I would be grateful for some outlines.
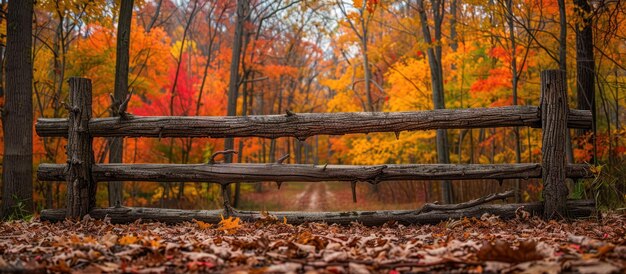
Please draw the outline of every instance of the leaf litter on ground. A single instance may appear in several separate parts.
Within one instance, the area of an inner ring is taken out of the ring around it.
[[[369,227],[356,223],[346,226],[322,223],[311,223],[292,225],[265,212],[260,220],[251,224],[229,216],[216,225],[195,220],[191,222],[171,225],[138,221],[127,225],[111,224],[109,220],[95,220],[88,217],[80,221],[67,220],[57,223],[35,221],[16,221],[0,223],[0,272],[17,271],[104,273],[128,272],[147,273],[179,272],[266,273],[402,273],[406,272],[519,273],[624,273],[626,269],[626,215],[606,214],[600,219],[555,222],[523,215],[518,219],[504,221],[492,215],[443,222],[437,225],[404,225],[392,222],[376,227]]]

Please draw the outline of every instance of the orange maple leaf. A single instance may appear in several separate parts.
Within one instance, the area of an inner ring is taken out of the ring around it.
[[[138,238],[132,235],[127,235],[121,238],[120,237],[119,244],[122,245],[128,245],[136,243],[138,240]]]
[[[218,230],[224,231],[229,234],[233,234],[242,226],[239,224],[240,220],[241,219],[237,217],[233,218],[232,216],[225,219],[222,215],[221,217],[222,221],[220,221]]]
[[[193,221],[195,221],[198,226],[199,229],[204,230],[208,229],[212,227],[212,224],[197,220],[193,219]]]

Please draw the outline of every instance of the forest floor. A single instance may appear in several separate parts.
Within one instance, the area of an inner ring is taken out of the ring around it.
[[[296,200],[298,203],[298,211],[328,211],[330,203],[334,202],[335,198],[333,193],[328,191],[325,183],[312,183],[307,185],[306,189],[300,193],[296,196]]]
[[[486,273],[491,272],[514,273],[624,273],[626,269],[626,214],[605,214],[601,219],[549,222],[520,213],[519,219],[503,221],[493,215],[485,215],[480,218],[452,220],[435,225],[405,225],[389,223],[379,227],[368,227],[355,223],[345,226],[316,223],[297,225],[287,224],[271,215],[254,223],[245,223],[235,219],[226,219],[219,224],[209,224],[197,221],[172,225],[157,223],[112,224],[106,220],[95,220],[88,217],[81,221],[67,221],[56,223],[42,222],[36,219],[29,221],[0,222],[0,272],[14,271],[69,272],[95,273],[108,272],[154,273],[169,272],[268,273],[374,273],[435,272]],[[324,187],[313,188],[309,203],[324,203],[315,193],[325,192]],[[305,209],[311,205],[304,202],[300,206]]]
[[[241,198],[241,205],[237,209],[248,210],[291,211],[343,211],[366,210],[388,210],[417,209],[423,205],[424,197],[412,197],[411,202],[390,202],[377,199],[370,189],[368,184],[358,184],[356,190],[357,202],[353,203],[350,184],[345,182],[335,182],[303,183],[291,182],[282,184],[281,189],[278,189],[275,184],[265,184],[263,191],[258,193],[251,189],[242,192]]]

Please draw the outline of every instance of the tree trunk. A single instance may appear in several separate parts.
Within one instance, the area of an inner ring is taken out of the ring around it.
[[[114,97],[116,101],[115,105],[119,108],[119,104],[125,100],[128,94],[129,55],[130,35],[133,4],[134,0],[121,0],[120,11],[118,23],[116,54],[115,87],[114,85]],[[110,144],[109,159],[109,163],[123,163],[123,138],[117,137],[109,139]],[[109,200],[109,206],[116,206],[122,204],[123,196],[123,182],[109,182],[108,186]],[[121,113],[113,113],[113,116],[119,116]]]
[[[372,112],[375,111],[374,103],[371,92],[371,70],[369,66],[367,39],[367,30],[365,26],[363,26],[362,48],[364,76],[364,86],[366,94],[367,100],[367,109],[364,111],[368,111]]]
[[[237,112],[237,103],[239,83],[239,74],[240,60],[242,51],[243,33],[244,29],[243,29],[246,16],[245,12],[247,3],[247,0],[237,0],[237,20],[233,42],[231,63],[230,66],[230,75],[228,93],[227,116],[236,116]],[[234,139],[231,137],[225,139],[224,144],[224,150],[234,149]],[[224,203],[230,200],[231,191],[230,187],[226,187],[223,192]],[[232,154],[225,154],[225,163],[233,163],[233,158]]]
[[[564,71],[567,71],[567,66],[566,60],[567,54],[566,48],[567,42],[567,22],[566,15],[565,0],[557,0],[559,9],[560,26],[559,47],[559,68]]]
[[[458,48],[458,40],[457,24],[457,20],[458,0],[452,0],[450,8],[451,19],[450,20],[450,46],[453,51],[456,52]]]
[[[230,75],[228,93],[227,116],[236,116],[237,112],[237,104],[239,81],[239,71],[243,37],[243,24],[244,24],[246,15],[244,13],[246,3],[247,5],[247,0],[237,0],[237,20],[233,42],[230,69]],[[234,148],[234,138],[226,138],[224,148],[226,150]],[[232,163],[232,154],[227,154],[225,157],[225,162]]]
[[[425,41],[428,46],[427,53],[431,77],[431,82],[433,93],[433,104],[435,109],[445,109],[445,103],[443,85],[443,74],[441,62],[441,25],[443,18],[443,2],[439,1],[433,1],[432,6],[434,21],[435,41],[432,40],[428,19],[425,10],[425,6],[422,0],[417,0],[421,27]],[[437,129],[436,140],[438,163],[449,164],[449,156],[447,134],[445,129]],[[451,181],[446,180],[441,182],[441,198],[443,203],[453,203],[453,193]]]
[[[249,74],[248,73],[244,73],[243,93],[242,94],[243,99],[242,106],[242,116],[247,116],[248,110],[248,84],[245,80]],[[235,188],[235,192],[233,201],[233,205],[236,209],[240,203],[241,187],[241,183],[236,183]],[[238,147],[238,163],[243,163],[244,144],[244,139],[240,137]]]
[[[596,113],[595,108],[595,67],[593,47],[593,36],[591,14],[591,7],[587,0],[574,0],[576,14],[580,17],[579,24],[575,27],[576,33],[576,57],[577,79],[576,83],[577,89],[577,109],[591,110],[592,114],[592,126],[595,127],[595,117]],[[578,137],[586,134],[589,130],[577,130]]]
[[[32,58],[32,29],[34,0],[9,1],[7,19],[6,75],[6,84],[5,105],[1,112],[4,137],[3,174],[3,200],[2,213],[4,218],[14,217],[21,218],[33,211],[33,176],[32,172],[33,156],[33,147],[32,130],[33,116],[32,93],[33,69]]]
[[[146,26],[145,30],[148,34],[150,32],[152,28],[155,24],[158,19],[162,5],[163,0],[158,0],[157,5],[155,9],[155,12],[148,25]]]
[[[519,80],[517,65],[517,55],[516,42],[513,13],[513,5],[512,0],[506,0],[507,16],[507,20],[509,31],[509,37],[511,48],[511,67],[510,67],[512,75],[512,89],[513,105],[518,105],[518,78]],[[514,131],[515,153],[516,163],[521,163],[521,144],[520,139],[519,128],[515,126]],[[515,180],[515,200],[517,203],[521,202],[521,185],[520,180]]]
[[[557,0],[558,5],[559,9],[560,26],[559,47],[559,68],[565,72],[567,72],[567,28],[566,9],[564,0]],[[569,164],[574,162],[573,150],[572,145],[571,133],[569,129],[567,129],[565,143],[566,143],[565,150],[565,156]],[[567,178],[567,180],[572,186],[576,183],[571,180]],[[567,75],[567,73],[564,74]]]

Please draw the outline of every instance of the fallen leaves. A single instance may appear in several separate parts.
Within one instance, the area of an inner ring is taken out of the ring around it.
[[[119,239],[119,244],[122,245],[128,245],[135,244],[138,240],[138,238],[132,235],[126,235]]]
[[[493,243],[485,242],[480,250],[478,251],[477,256],[481,261],[497,261],[511,263],[520,263],[530,261],[540,260],[544,258],[542,255],[538,253],[536,248],[537,244],[531,241],[525,242],[520,242],[516,249],[512,248],[509,243],[499,240],[498,240]]]
[[[314,235],[309,231],[304,231],[296,235],[295,239],[294,239],[296,243],[304,245],[309,245],[320,250],[325,248],[328,242],[328,241],[316,235]]]
[[[264,223],[247,223],[237,218],[225,218],[217,225],[196,221],[175,225],[138,222],[126,225],[116,225],[100,220],[69,221],[52,224],[44,222],[16,222],[0,223],[0,271],[32,271],[97,273],[102,272],[126,272],[149,273],[176,272],[280,273],[288,272],[357,273],[456,272],[557,273],[561,272],[600,273],[624,272],[626,263],[626,217],[618,215],[607,216],[600,222],[585,220],[572,223],[544,222],[533,217],[508,221],[503,221],[493,216],[455,220],[435,225],[406,226],[398,223],[389,223],[379,227],[367,227],[357,223],[347,226],[313,223],[293,226],[267,213]]]
[[[198,228],[202,230],[210,229],[212,226],[212,224],[203,222],[204,221],[199,221],[194,219],[193,221],[197,224]],[[222,218],[223,220],[223,217]]]
[[[233,218],[232,216],[225,219],[222,215],[221,220],[218,225],[219,225],[218,230],[226,232],[228,234],[233,234],[237,232],[237,230],[242,226],[239,224],[240,220],[238,217]]]
[[[100,238],[100,242],[108,248],[109,248],[116,244],[118,239],[118,236],[114,234],[108,233],[107,234],[103,236]]]

